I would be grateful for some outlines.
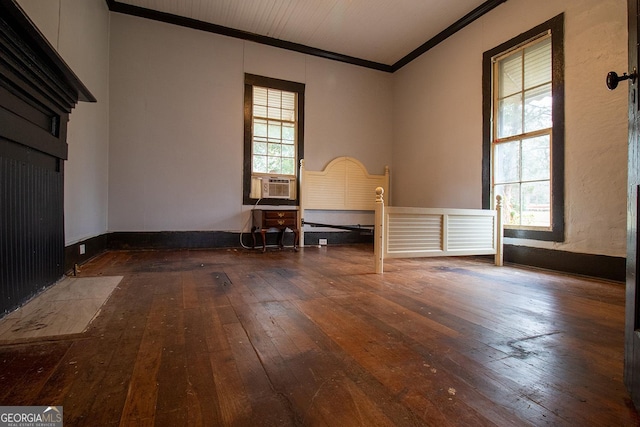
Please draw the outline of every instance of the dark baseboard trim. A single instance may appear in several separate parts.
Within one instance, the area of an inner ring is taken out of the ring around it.
[[[362,244],[373,244],[373,233],[366,231],[351,231],[347,232],[304,232],[305,240],[305,245],[310,246],[317,246],[319,243],[319,239],[327,239],[328,245]]]
[[[216,231],[164,231],[160,232],[114,232],[108,234],[108,249],[113,250],[122,250],[163,249],[198,249],[215,248],[240,247],[240,233]],[[243,243],[250,244],[251,238],[250,233],[243,234]]]
[[[212,231],[174,231],[170,232],[114,232],[101,235],[65,247],[65,272],[73,271],[75,265],[80,265],[107,250],[190,249],[240,248],[240,237],[246,247],[254,246],[251,233]],[[514,245],[504,245],[504,261],[511,263],[620,282],[624,282],[626,275],[626,258],[578,253]],[[373,236],[370,232],[353,231],[349,232],[305,232],[305,246],[317,246],[320,239],[327,239],[328,245],[361,244],[373,244]],[[277,233],[267,233],[267,246],[277,245]],[[284,237],[284,246],[293,246],[293,233],[287,232]],[[80,255],[80,244],[85,244],[85,254]],[[257,236],[256,246],[262,246],[261,237]]]
[[[73,272],[76,265],[81,265],[83,264],[92,258],[106,251],[107,250],[108,234],[103,234],[73,244],[65,247],[64,258],[64,269],[65,273]],[[80,245],[84,245],[85,250],[85,254],[80,254]]]
[[[163,232],[112,232],[81,241],[65,247],[65,273],[73,272],[76,265],[80,266],[96,256],[108,250],[147,250],[235,248],[241,247],[240,238],[245,247],[253,247],[253,239],[250,233],[227,232],[217,231],[167,231]],[[370,233],[353,231],[354,232],[305,232],[305,245],[312,246],[318,245],[319,239],[327,239],[329,245],[364,243],[373,243],[373,237]],[[267,246],[277,246],[278,233],[267,233]],[[293,233],[286,232],[283,240],[284,246],[293,246]],[[255,243],[259,248],[262,244],[261,236],[257,234]],[[80,245],[85,246],[85,253],[80,255]]]
[[[241,235],[243,245],[247,247],[253,247],[253,239],[250,233],[227,232],[217,231],[185,231],[183,232],[116,232],[108,234],[108,249],[112,250],[143,249],[199,249],[222,248],[236,248],[241,247],[240,242]],[[360,232],[305,232],[305,245],[318,245],[318,239],[323,238],[327,239],[330,245],[340,244],[373,243],[373,235]],[[276,245],[278,233],[270,232],[266,234],[267,240],[267,245]],[[284,246],[293,246],[293,233],[287,232],[284,237]],[[261,236],[256,234],[256,246],[262,246]]]
[[[507,262],[551,270],[609,280],[620,282],[625,282],[626,272],[626,258],[601,255],[578,253],[530,247],[513,245],[504,245],[504,261]]]

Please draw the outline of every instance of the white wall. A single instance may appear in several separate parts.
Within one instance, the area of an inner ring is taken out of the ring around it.
[[[80,103],[72,113],[69,128],[69,160],[66,164],[65,205],[67,244],[108,231],[213,230],[239,231],[247,221],[242,204],[242,109],[243,73],[248,72],[307,84],[305,149],[308,168],[320,169],[335,156],[348,155],[359,158],[372,173],[379,173],[391,162],[393,203],[397,205],[465,207],[481,207],[482,53],[564,11],[565,15],[566,92],[565,201],[566,241],[557,243],[507,239],[510,243],[613,256],[625,256],[626,212],[626,95],[624,87],[610,93],[603,84],[608,70],[625,71],[627,67],[626,1],[622,0],[546,0],[540,1],[510,0],[392,75],[221,36],[119,14],[108,14],[104,0],[19,0],[32,19],[98,99],[98,104]]]
[[[69,159],[65,164],[65,239],[67,245],[91,237],[105,233],[107,229],[108,183],[108,148],[109,144],[108,113],[109,99],[108,82],[109,56],[109,13],[104,0],[19,0],[20,5],[68,65],[97,99],[97,103],[80,102],[72,112],[68,128]]]
[[[372,173],[382,173],[391,159],[392,125],[392,75],[232,38],[114,13],[111,18],[110,73],[110,156],[109,231],[214,230],[239,232],[245,225],[248,217],[242,205],[243,143],[243,106],[244,72],[305,83],[305,154],[308,168],[321,169],[336,156],[350,155],[359,158]]]
[[[532,2],[528,0],[509,0],[394,74],[394,109],[393,192],[395,205],[476,208],[481,207],[482,131],[482,53],[563,12],[565,16],[565,225],[565,243],[556,243],[507,239],[506,243],[559,249],[567,251],[625,257],[626,215],[627,84],[614,92],[608,91],[604,83],[607,71],[627,71],[627,31],[626,0],[547,0]]]

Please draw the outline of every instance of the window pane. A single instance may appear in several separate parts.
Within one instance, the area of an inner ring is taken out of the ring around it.
[[[295,93],[291,92],[282,92],[282,107],[283,109],[292,110],[292,112],[295,108]]]
[[[260,155],[266,155],[267,153],[267,144],[264,142],[258,141],[254,141],[253,148],[253,154]]]
[[[281,158],[279,157],[269,157],[268,160],[268,171],[269,173],[280,174],[282,169],[281,164]]]
[[[258,136],[265,137],[267,136],[267,124],[266,120],[254,119],[254,136]]]
[[[285,174],[291,175],[295,175],[295,163],[293,158],[283,158],[282,161],[282,173]]]
[[[294,124],[287,123],[283,123],[282,130],[282,135],[283,143],[286,143],[293,144],[295,140],[295,128]]]
[[[254,105],[253,109],[253,113],[254,117],[262,117],[266,118],[267,116],[267,108],[266,106]]]
[[[504,99],[499,102],[498,121],[498,138],[502,138],[515,135],[522,133],[522,99],[520,93]]]
[[[253,89],[253,102],[254,106],[258,105],[265,106],[267,105],[267,90],[266,88],[254,86]]]
[[[517,52],[499,61],[499,97],[502,98],[522,91],[522,52]]]
[[[253,158],[253,171],[255,172],[262,173],[266,173],[267,171],[267,157],[265,156],[254,155]]]
[[[551,38],[548,38],[525,48],[524,59],[524,73],[525,89],[551,82],[552,78],[551,53]]]
[[[268,137],[271,139],[275,139],[279,140],[282,138],[281,127],[281,122],[269,121],[268,130]]]
[[[295,147],[292,145],[282,145],[282,157],[288,157],[295,158]]]
[[[520,141],[514,141],[512,142],[497,144],[494,147],[494,175],[495,183],[497,184],[520,181]]]
[[[494,198],[498,195],[502,196],[502,203],[503,223],[506,225],[520,225],[520,184],[508,184],[506,185],[496,185],[494,188]]]
[[[525,92],[525,132],[529,132],[552,127],[552,90],[550,82],[549,84],[542,86],[536,88]]]
[[[281,156],[282,151],[281,148],[281,144],[272,143],[268,143],[268,154],[270,157],[273,156]]]
[[[276,89],[268,89],[268,106],[280,109],[282,107],[281,98],[281,91]]]
[[[550,210],[550,181],[544,181],[532,183],[522,183],[522,196],[523,204],[521,224],[529,226],[540,226],[549,227],[551,223]]]
[[[550,180],[550,135],[544,135],[539,137],[527,139],[522,142],[522,181],[545,180]]]
[[[295,111],[293,110],[283,109],[281,112],[282,120],[291,122],[295,121]]]
[[[269,106],[268,109],[268,118],[280,120],[281,118],[281,110],[280,108],[276,108]]]

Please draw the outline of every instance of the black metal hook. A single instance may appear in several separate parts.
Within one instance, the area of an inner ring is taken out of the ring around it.
[[[634,68],[634,72],[630,75],[624,72],[622,76],[619,76],[616,72],[612,71],[607,74],[606,83],[609,90],[613,90],[616,89],[620,81],[630,79],[634,84],[637,77],[637,73]]]

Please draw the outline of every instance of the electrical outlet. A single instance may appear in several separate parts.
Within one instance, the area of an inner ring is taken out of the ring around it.
[[[325,239],[321,238],[322,239],[319,239],[318,243],[320,244],[318,245],[324,246],[322,245],[327,245],[328,243],[327,239]]]
[[[80,244],[79,247],[79,253],[80,255],[84,255],[86,252],[85,244]]]

